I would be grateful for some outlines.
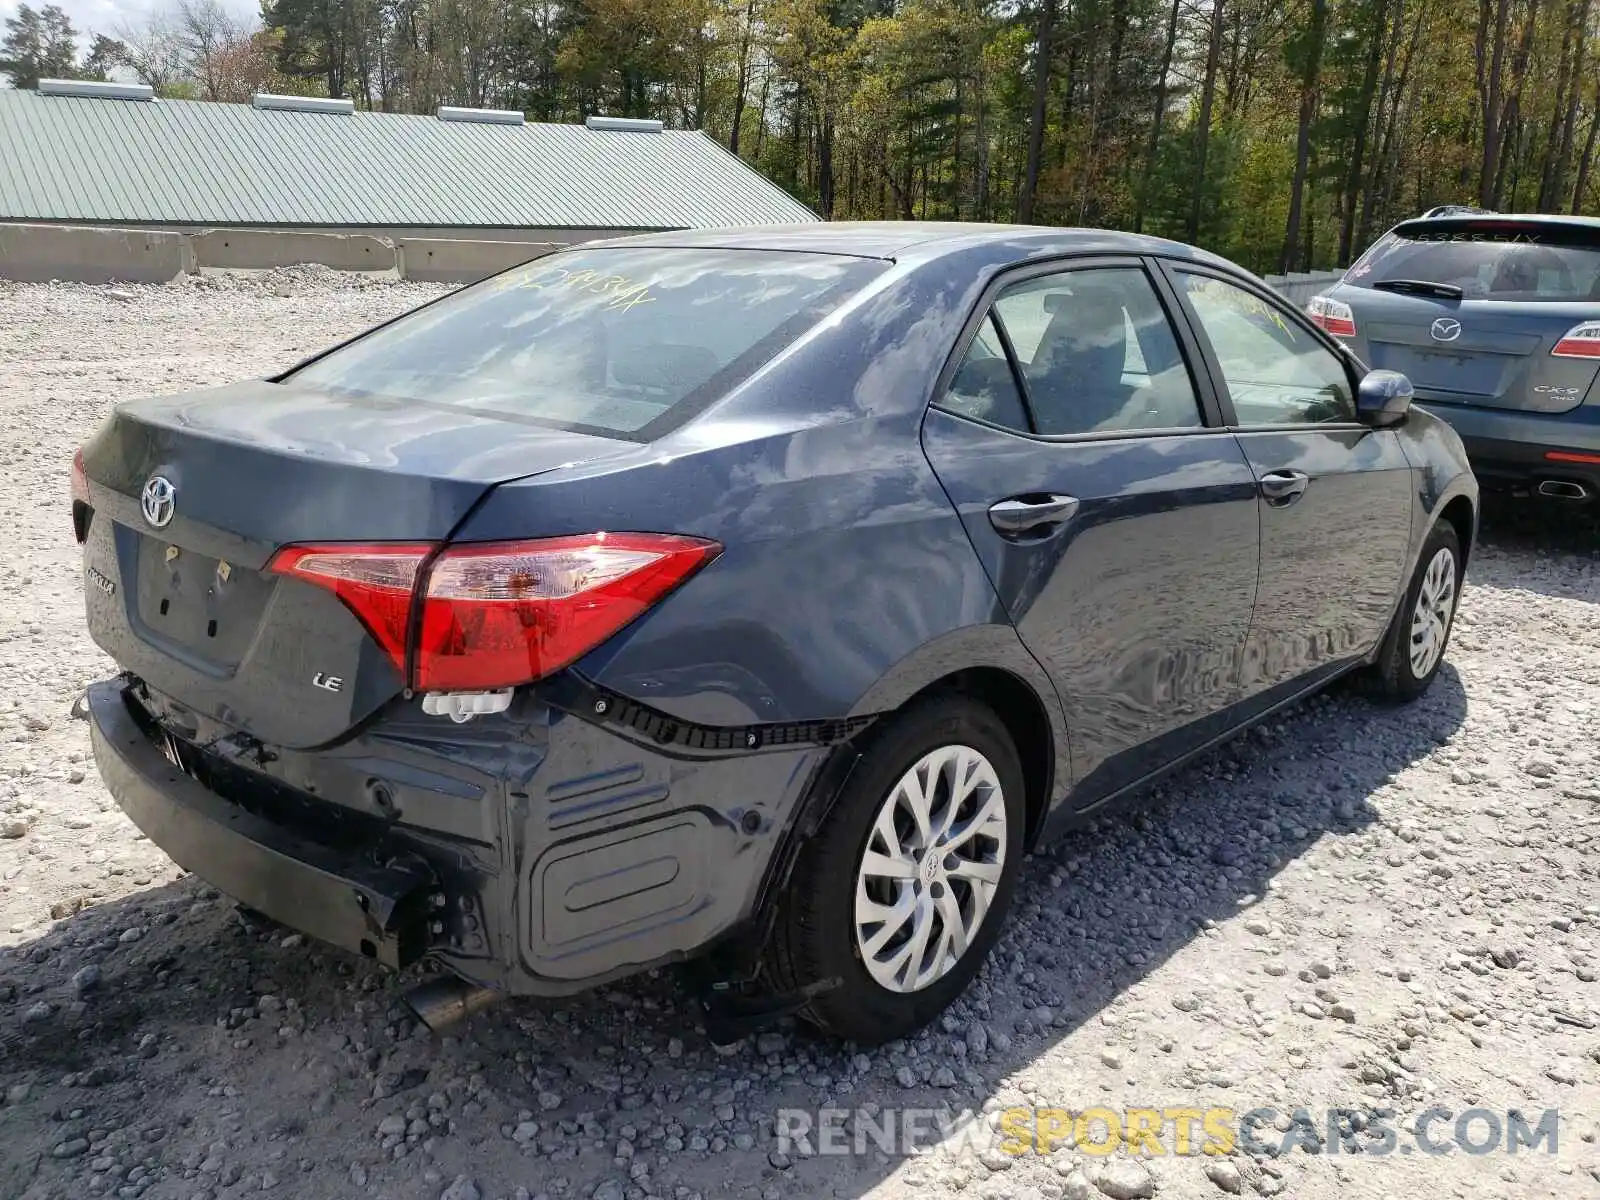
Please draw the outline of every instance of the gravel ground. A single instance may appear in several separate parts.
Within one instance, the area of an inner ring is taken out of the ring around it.
[[[1572,516],[1497,513],[1471,570],[1448,666],[1425,701],[1401,711],[1378,709],[1343,689],[1312,701],[1172,779],[1149,806],[1070,837],[1030,860],[1008,931],[980,981],[939,1026],[913,1041],[861,1055],[788,1028],[724,1051],[709,1046],[676,979],[654,976],[568,1002],[508,1004],[434,1039],[403,1015],[399,981],[347,956],[251,921],[140,838],[100,786],[72,701],[113,666],[86,637],[66,493],[70,453],[115,400],[259,374],[438,292],[430,288],[295,271],[150,289],[0,284],[0,461],[14,547],[0,566],[0,1090],[0,1198],[105,1196],[219,1200],[247,1196],[712,1200],[808,1196],[1189,1197],[1578,1196],[1600,1194],[1600,738],[1600,527]],[[1400,1130],[1394,1154],[1324,1153],[1307,1137],[1285,1152],[1192,1156],[1105,1156],[1076,1145],[1021,1156],[950,1145],[922,1157],[783,1153],[773,1134],[780,1109],[937,1107],[986,1113],[1025,1105],[1178,1108],[1291,1111],[1392,1107]],[[1405,1122],[1432,1107],[1561,1113],[1556,1152],[1412,1154]]]

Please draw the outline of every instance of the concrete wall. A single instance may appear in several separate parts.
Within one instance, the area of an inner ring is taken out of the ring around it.
[[[264,269],[310,263],[341,270],[397,274],[422,281],[469,283],[582,240],[622,235],[619,231],[585,231],[423,230],[440,236],[381,237],[368,232],[287,230],[120,228],[0,222],[0,279],[88,282],[167,282],[186,272],[213,269]],[[495,233],[543,233],[545,237],[494,237]]]
[[[396,242],[409,239],[503,241],[568,244],[656,231],[648,229],[452,226],[289,226],[251,225],[249,229],[277,233],[309,233],[313,234],[366,235]],[[155,222],[119,222],[113,227],[194,235],[222,227]],[[61,221],[55,222],[31,221],[30,223],[83,228],[84,222]]]
[[[29,224],[0,224],[0,278],[25,281],[122,282],[165,283],[195,268],[190,239],[178,234],[128,229],[79,228]]]
[[[417,239],[404,239],[397,242],[398,268],[403,279],[430,282],[470,283],[560,249],[560,244],[511,241]]]
[[[345,271],[391,272],[397,269],[396,249],[391,241],[367,235],[324,234],[233,229],[215,229],[189,236],[197,268],[260,269],[306,264],[318,264]]]
[[[398,273],[405,278],[436,282],[469,283],[579,241],[622,235],[623,231],[587,230],[417,230],[390,239],[370,232],[289,230],[112,228],[0,222],[0,278],[24,280],[167,282],[186,271],[205,269],[263,269],[315,262],[339,270]],[[1300,306],[1342,276],[1338,270],[1265,277],[1290,301]]]

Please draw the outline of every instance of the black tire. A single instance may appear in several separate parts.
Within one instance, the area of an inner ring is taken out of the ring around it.
[[[781,992],[837,977],[839,985],[814,999],[802,1015],[823,1032],[868,1046],[915,1033],[947,1008],[977,974],[1002,929],[1021,866],[1026,815],[1023,774],[1014,743],[1001,721],[984,705],[957,693],[925,698],[876,727],[818,832],[802,847],[785,891],[777,899],[778,910],[764,965],[769,986]],[[999,783],[1005,815],[1004,848],[999,879],[987,911],[967,947],[942,976],[916,991],[894,991],[874,979],[863,962],[856,935],[855,902],[858,874],[879,811],[904,775],[926,756],[944,746],[967,746],[987,758]]]
[[[1448,648],[1448,640],[1461,590],[1464,573],[1459,539],[1449,521],[1439,520],[1425,541],[1407,589],[1379,651],[1378,657],[1365,674],[1370,690],[1380,699],[1396,703],[1408,703],[1426,692],[1441,668]],[[1430,566],[1444,550],[1450,553],[1454,569],[1453,591],[1448,618],[1445,623],[1442,644],[1430,667],[1419,676],[1412,663],[1412,625]]]

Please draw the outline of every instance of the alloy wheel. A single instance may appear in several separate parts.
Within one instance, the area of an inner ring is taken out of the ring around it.
[[[1457,595],[1457,575],[1455,557],[1451,549],[1444,547],[1438,550],[1426,568],[1418,594],[1410,630],[1410,663],[1413,675],[1418,679],[1424,679],[1433,670],[1444,650]]]
[[[981,752],[964,745],[948,745],[927,753],[908,769],[885,798],[872,825],[858,870],[854,909],[857,951],[872,978],[887,990],[904,994],[924,989],[948,973],[970,948],[987,914],[1002,876],[1007,838],[1007,812],[999,778],[993,764]]]

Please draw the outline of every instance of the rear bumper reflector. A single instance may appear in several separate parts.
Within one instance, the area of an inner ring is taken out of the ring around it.
[[[1596,454],[1555,450],[1545,452],[1544,458],[1549,461],[1596,465],[1600,465],[1600,454]]]

